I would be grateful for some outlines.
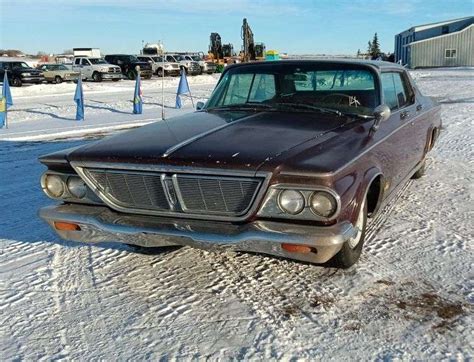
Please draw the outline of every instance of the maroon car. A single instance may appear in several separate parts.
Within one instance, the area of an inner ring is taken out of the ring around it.
[[[227,67],[207,103],[200,103],[196,112],[145,126],[82,147],[46,155],[39,160],[48,168],[40,180],[45,194],[61,203],[40,209],[39,214],[63,239],[90,242],[115,241],[142,247],[182,245],[208,249],[247,251],[348,268],[358,260],[363,247],[367,218],[375,215],[397,192],[410,177],[417,178],[424,173],[426,156],[433,146],[441,128],[440,107],[431,99],[422,95],[404,68],[391,63],[362,61],[279,61],[240,64]]]

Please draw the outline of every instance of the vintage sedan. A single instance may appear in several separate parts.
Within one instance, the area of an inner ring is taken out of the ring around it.
[[[199,103],[196,112],[152,124],[77,148],[47,155],[39,159],[47,168],[41,179],[43,191],[60,204],[42,208],[38,213],[62,238],[89,243],[115,241],[143,247],[182,245],[214,250],[237,250],[347,268],[359,259],[364,243],[367,218],[376,215],[410,178],[418,178],[424,174],[427,154],[433,147],[441,129],[440,108],[431,98],[422,95],[405,69],[393,63],[362,61],[276,61],[240,64],[227,67],[206,104]]]
[[[44,77],[47,82],[53,82],[59,84],[65,81],[76,81],[79,79],[80,73],[75,71],[73,71],[63,64],[42,64],[39,68],[43,73]]]

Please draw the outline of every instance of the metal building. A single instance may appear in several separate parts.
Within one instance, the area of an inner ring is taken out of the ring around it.
[[[416,26],[400,33],[395,36],[395,61],[399,62],[412,68],[423,67],[466,66],[474,66],[474,39],[473,34],[474,30],[474,16],[435,23]]]

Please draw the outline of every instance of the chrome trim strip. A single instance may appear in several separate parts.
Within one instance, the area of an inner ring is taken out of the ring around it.
[[[199,134],[183,141],[173,146],[166,150],[162,157],[165,158],[169,157],[173,153],[186,146],[206,136],[221,130],[230,126],[241,122],[254,115],[248,115],[243,117],[229,122]]]

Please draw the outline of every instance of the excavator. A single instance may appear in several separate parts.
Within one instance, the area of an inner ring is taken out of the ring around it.
[[[243,43],[242,51],[240,53],[238,57],[235,56],[234,49],[232,44],[222,44],[221,38],[218,33],[211,33],[210,40],[208,59],[218,64],[227,64],[237,62],[246,62],[265,59],[265,54],[266,48],[264,43],[255,43],[253,33],[248,23],[246,18],[244,18],[241,30],[241,36]]]

